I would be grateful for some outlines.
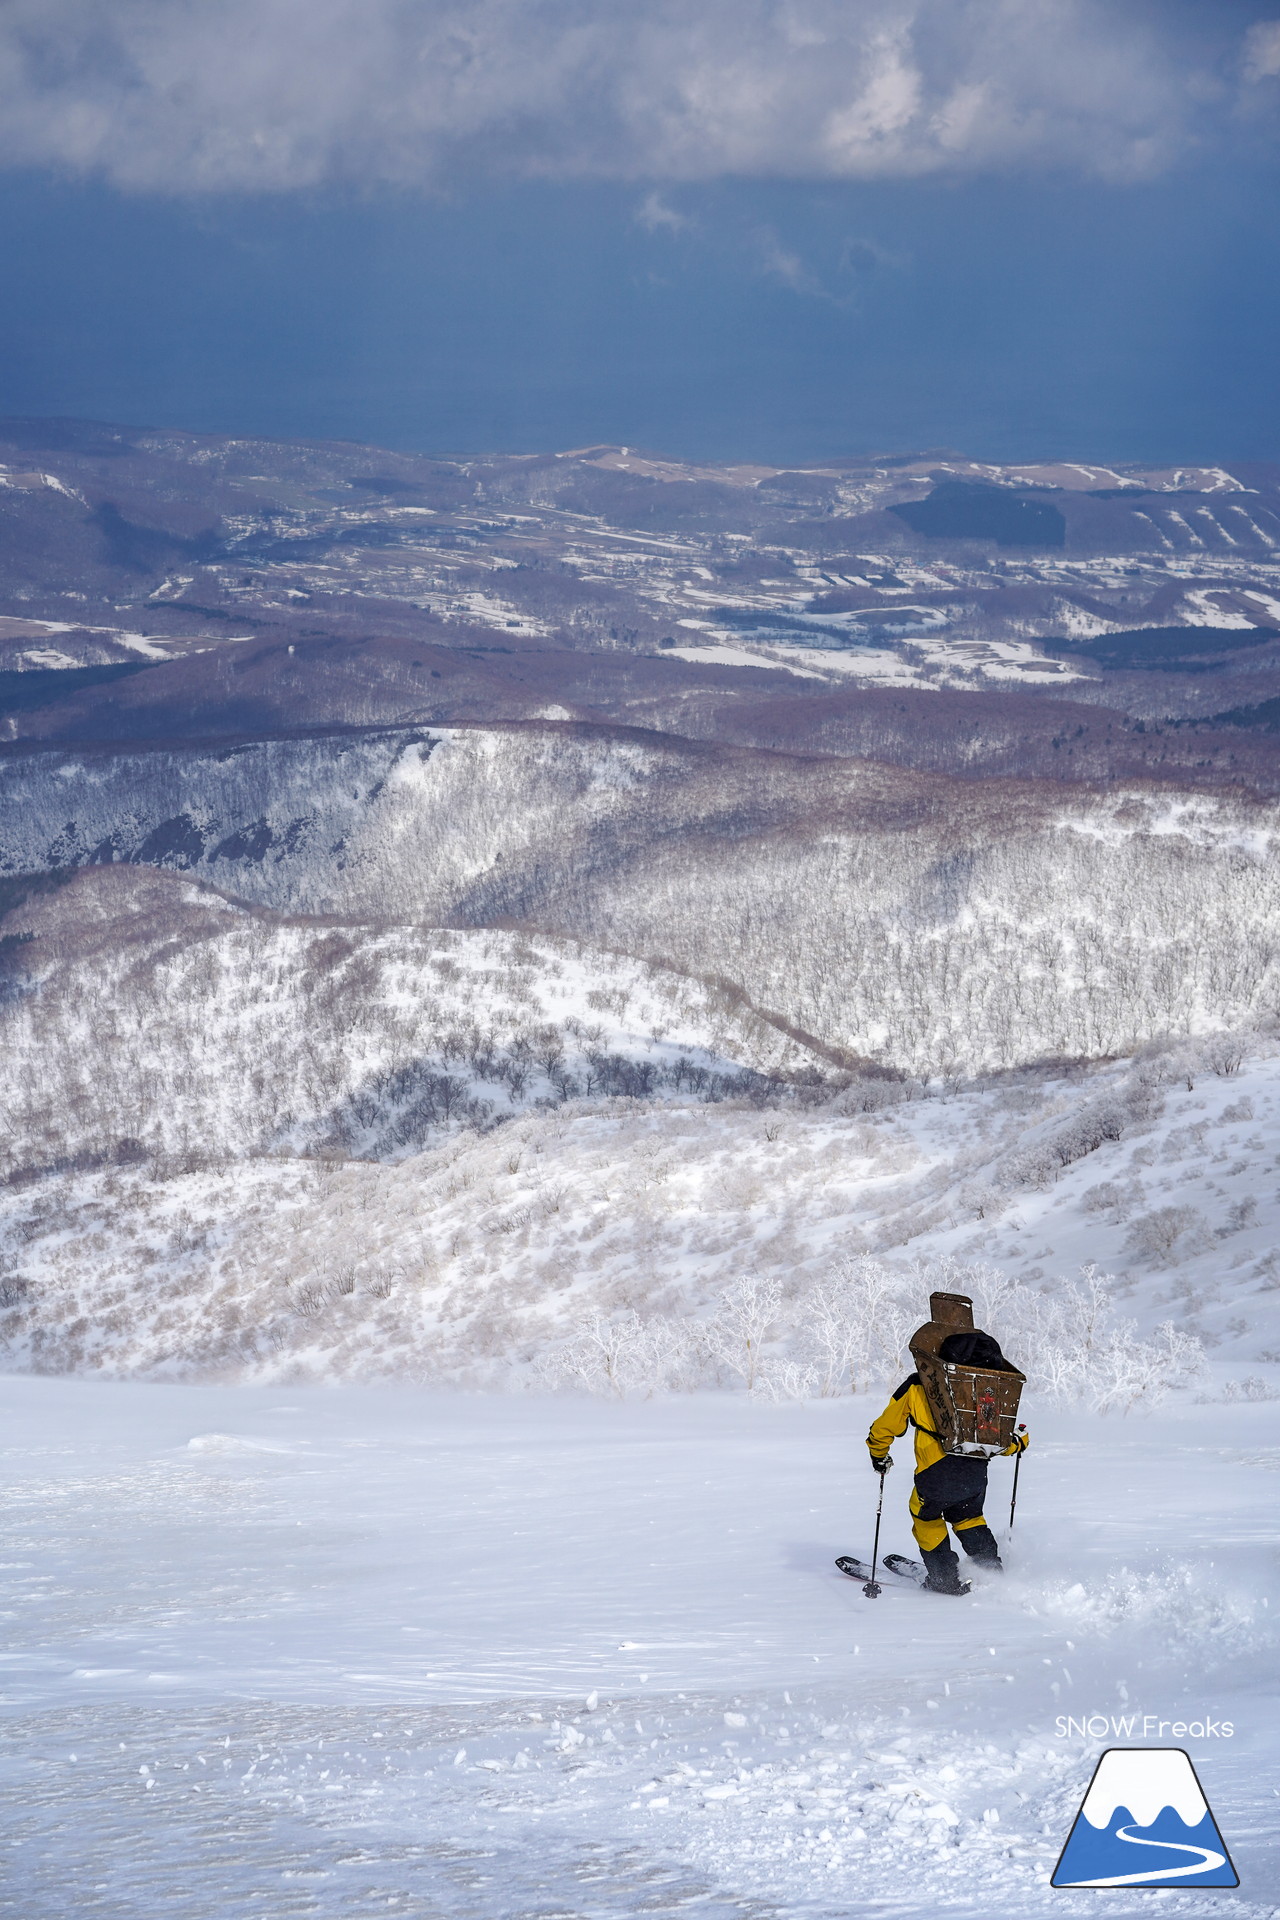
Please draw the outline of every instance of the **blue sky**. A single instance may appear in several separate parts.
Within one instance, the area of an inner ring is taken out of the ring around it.
[[[1258,5],[1061,0],[741,0],[637,1],[627,34],[596,0],[313,0],[154,5],[151,0],[31,0],[19,60],[0,27],[0,248],[8,265],[0,328],[0,411],[67,414],[223,431],[344,437],[437,450],[561,447],[611,439],[692,456],[794,460],[948,444],[991,459],[1037,455],[1155,459],[1280,458],[1277,96],[1280,92],[1280,26]],[[211,55],[214,20],[237,53],[224,69]]]

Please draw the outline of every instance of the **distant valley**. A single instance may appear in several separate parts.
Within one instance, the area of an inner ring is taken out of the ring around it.
[[[691,465],[617,447],[449,462],[339,444],[236,440],[61,422],[0,422],[0,727],[9,740],[228,737],[298,727],[545,718],[619,724],[743,745],[1078,779],[1161,770],[1266,786],[1270,756],[1257,750],[1280,690],[1280,467],[1124,469],[1057,464],[998,469],[950,455],[855,461],[803,471]]]
[[[76,1261],[120,1260],[114,1205],[155,1222],[203,1210],[241,1170],[314,1227],[310,1169],[404,1164],[434,1182],[438,1159],[519,1133],[550,1167],[570,1122],[577,1152],[634,1114],[622,1204],[638,1245],[656,1247],[644,1170],[651,1117],[698,1113],[706,1153],[787,1127],[793,1178],[820,1213],[836,1142],[916,1101],[1004,1099],[1087,1117],[1120,1062],[1156,1058],[1169,1086],[1187,1049],[1212,1077],[1270,1058],[1280,1005],[1280,468],[987,467],[947,452],[811,468],[699,467],[626,448],[448,461],[347,445],[239,440],[69,422],[6,421],[0,430],[0,1012],[6,1025],[0,1294],[23,1352],[55,1364],[154,1365],[165,1343],[53,1341]],[[955,1135],[938,1188],[1006,1194],[945,1215],[998,1218],[1023,1175]],[[604,1307],[670,1306],[685,1283],[647,1258],[613,1265]],[[812,1284],[823,1236],[759,1234],[752,1259],[794,1288]],[[849,1245],[912,1250],[903,1207],[847,1197]],[[507,1287],[502,1261],[439,1249],[430,1258],[445,1289]],[[184,1243],[156,1268],[200,1305],[216,1271]],[[1156,1126],[1162,1105],[1138,1101],[1086,1151]],[[236,1226],[235,1299],[253,1296],[253,1233]],[[350,1336],[340,1368],[377,1371],[392,1355]],[[312,1303],[340,1297],[303,1262],[283,1265]],[[512,1250],[536,1215],[514,1200]],[[937,1241],[925,1185],[910,1205]]]

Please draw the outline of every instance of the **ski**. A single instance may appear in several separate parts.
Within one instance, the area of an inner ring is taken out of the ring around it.
[[[924,1589],[927,1578],[926,1571],[919,1563],[899,1554],[891,1554],[883,1557],[881,1565],[903,1582]],[[835,1564],[840,1571],[850,1577],[865,1583],[875,1579],[875,1575],[868,1563],[853,1556],[842,1556],[836,1559]],[[961,1594],[969,1592],[969,1585],[963,1584]]]
[[[836,1567],[843,1573],[852,1578],[862,1582],[875,1581],[876,1575],[869,1562],[853,1556],[841,1556],[835,1560]],[[900,1559],[902,1556],[889,1556],[882,1561],[883,1566],[896,1573],[898,1569],[890,1564],[892,1559]],[[919,1584],[913,1580],[912,1584]]]
[[[851,1556],[841,1556],[835,1560],[836,1567],[843,1573],[861,1582],[868,1597],[873,1598],[878,1597],[882,1590],[880,1583],[876,1580],[874,1570],[869,1563]]]
[[[899,1555],[890,1555],[883,1558],[881,1566],[913,1585],[922,1585],[925,1578],[925,1569]],[[838,1569],[850,1577],[864,1582],[875,1579],[876,1575],[868,1562],[853,1556],[841,1556],[834,1562]]]
[[[882,1564],[896,1575],[922,1588],[926,1588],[928,1577],[926,1569],[918,1562],[900,1554],[890,1554],[883,1557]],[[961,1597],[971,1591],[970,1582],[961,1582],[956,1592],[956,1597]]]

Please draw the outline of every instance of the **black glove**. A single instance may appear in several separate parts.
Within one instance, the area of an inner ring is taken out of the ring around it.
[[[1007,1452],[1011,1454],[1019,1455],[1029,1446],[1029,1436],[1024,1427],[1017,1432]]]
[[[891,1456],[887,1454],[879,1457],[871,1456],[871,1464],[875,1472],[882,1476],[892,1468],[893,1462]]]

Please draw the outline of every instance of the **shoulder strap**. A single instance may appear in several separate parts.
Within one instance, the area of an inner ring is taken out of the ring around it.
[[[910,1424],[916,1431],[922,1432],[936,1440],[941,1444],[945,1444],[942,1435],[932,1428],[924,1425],[911,1417]]]
[[[920,1387],[923,1394],[923,1386],[918,1372],[912,1372],[892,1395],[893,1400],[900,1400],[907,1396],[913,1387]],[[942,1437],[931,1427],[923,1425],[908,1413],[908,1423],[914,1429],[927,1435],[944,1444]]]

